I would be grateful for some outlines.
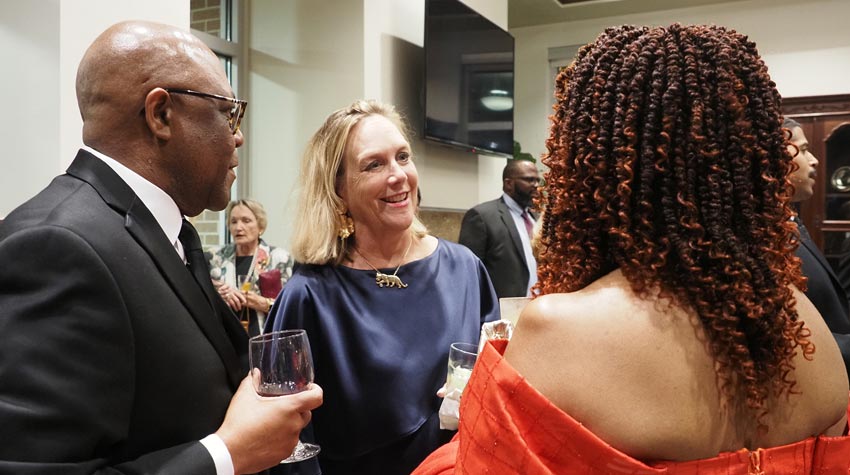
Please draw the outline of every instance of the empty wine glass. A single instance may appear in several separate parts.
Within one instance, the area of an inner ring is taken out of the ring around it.
[[[258,335],[249,340],[249,355],[252,378],[255,389],[260,396],[271,397],[297,393],[307,389],[314,377],[313,365],[309,342],[305,330],[285,330]],[[280,463],[298,462],[316,456],[320,451],[320,447],[314,444],[302,443],[300,439],[291,455]]]

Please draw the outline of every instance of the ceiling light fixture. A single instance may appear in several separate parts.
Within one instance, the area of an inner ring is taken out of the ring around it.
[[[500,112],[509,110],[513,108],[513,99],[509,95],[508,91],[497,89],[493,89],[489,91],[488,95],[481,98],[481,102],[484,106],[486,108],[492,111]]]

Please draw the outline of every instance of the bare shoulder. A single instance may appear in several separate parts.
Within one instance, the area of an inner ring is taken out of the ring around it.
[[[531,302],[521,315],[516,332],[504,356],[514,368],[555,405],[569,414],[611,445],[635,457],[665,454],[659,447],[674,453],[689,451],[689,447],[674,447],[671,442],[691,444],[699,443],[679,436],[684,433],[704,433],[706,438],[720,438],[727,428],[716,421],[720,403],[712,359],[699,332],[699,324],[686,313],[668,302],[642,298],[634,294],[624,277],[617,270],[578,292],[543,296]]]
[[[838,393],[842,402],[839,406],[846,410],[848,381],[846,370],[842,371],[844,365],[840,350],[830,330],[818,311],[804,293],[798,289],[792,288],[797,305],[798,318],[803,321],[810,334],[809,340],[815,345],[815,352],[812,358],[804,358],[799,350],[794,360],[798,377],[812,383],[818,383],[820,388],[828,394]]]
[[[675,341],[683,338],[670,314],[669,306],[640,298],[634,294],[621,274],[617,272],[600,279],[584,289],[573,293],[542,296],[532,301],[523,311],[513,338],[506,352],[506,359],[540,391],[563,409],[569,409],[574,401],[586,398],[599,402],[598,394],[592,394],[595,389],[610,395],[615,395],[610,386],[619,388],[631,381],[640,381],[647,372],[660,371],[669,367],[669,359],[684,354],[683,344]]]
[[[810,333],[809,341],[814,343],[815,353],[807,358],[803,356],[801,351],[797,351],[793,361],[795,368],[793,375],[797,383],[795,387],[800,394],[778,401],[775,418],[778,428],[772,436],[768,433],[768,443],[783,443],[790,439],[821,434],[838,435],[842,432],[846,423],[846,413],[848,402],[848,379],[840,351],[831,332],[815,307],[802,291],[792,288],[797,304],[798,318],[803,321]]]
[[[612,352],[629,351],[633,346],[635,330],[647,323],[650,314],[656,312],[653,306],[634,295],[624,278],[617,271],[616,275],[605,276],[584,289],[572,293],[543,295],[533,300],[523,310],[514,336],[505,356],[517,369],[528,361],[534,365],[540,356],[548,359],[560,359],[568,357],[572,361],[596,358],[598,352],[608,355]],[[643,345],[635,345],[636,350]]]
[[[707,346],[702,326],[692,313],[665,302],[642,298],[634,294],[621,274],[614,272],[578,292],[543,296],[532,301],[522,313],[514,336],[505,354],[506,359],[536,389],[553,403],[614,447],[636,458],[684,460],[715,456],[718,452],[740,449],[746,439],[765,447],[781,445],[819,434],[836,435],[844,428],[848,399],[848,383],[840,353],[831,334],[817,311],[803,293],[794,288],[798,313],[811,333],[810,339],[817,349],[812,359],[806,359],[800,350],[794,360],[798,395],[773,401],[766,421],[770,427],[767,438],[753,439],[753,425],[740,419],[724,400],[718,385],[714,359]]]

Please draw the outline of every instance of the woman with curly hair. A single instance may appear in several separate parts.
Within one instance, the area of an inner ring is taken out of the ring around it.
[[[546,208],[540,239],[538,297],[527,306],[503,357],[493,343],[484,347],[461,404],[459,435],[420,466],[416,474],[453,472],[457,474],[724,473],[850,473],[850,439],[847,434],[848,382],[837,346],[819,313],[800,290],[806,286],[794,251],[799,238],[790,219],[792,155],[779,111],[780,98],[753,43],[743,35],[719,26],[612,27],[579,51],[577,58],[557,79],[555,107],[547,145]]]

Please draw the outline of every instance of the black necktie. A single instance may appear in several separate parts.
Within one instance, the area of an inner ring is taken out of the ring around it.
[[[199,237],[195,229],[187,220],[183,219],[180,233],[178,238],[182,244],[187,261],[187,265],[194,278],[205,294],[210,305],[210,316],[214,316],[223,326],[225,336],[237,351],[231,354],[238,358],[232,361],[226,356],[229,352],[225,350],[219,349],[223,356],[234,390],[238,385],[240,380],[247,370],[247,334],[236,316],[221,299],[213,287],[206,258],[205,258]],[[214,336],[208,333],[208,337],[213,341],[219,341]]]
[[[213,288],[209,271],[198,234],[195,229],[187,220],[183,219],[179,239],[183,247],[187,261],[187,265],[194,277],[206,296],[212,308],[216,308],[214,304],[215,289]]]

